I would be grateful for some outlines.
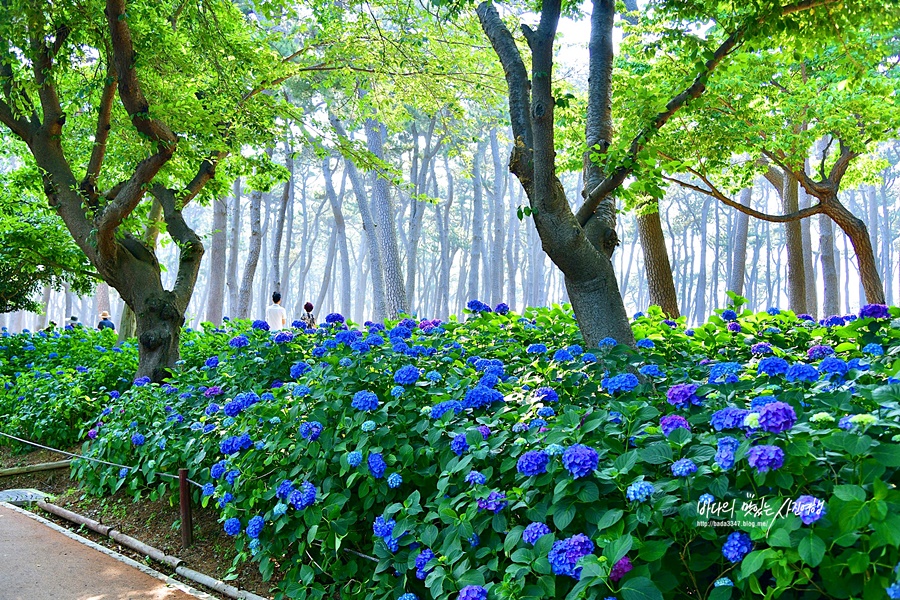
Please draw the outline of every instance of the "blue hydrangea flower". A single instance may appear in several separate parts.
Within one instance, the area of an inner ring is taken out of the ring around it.
[[[452,411],[459,414],[463,409],[462,404],[458,401],[452,400],[442,402],[432,407],[430,414],[432,419],[439,419],[448,412]]]
[[[371,420],[366,420],[368,421],[363,422],[360,429],[364,432],[371,432],[375,430],[377,426],[375,422]]]
[[[362,452],[354,450],[347,454],[347,461],[350,466],[354,468],[359,466],[362,461]]]
[[[211,483],[205,483],[202,489],[202,497],[208,497],[214,495],[215,491],[215,486]]]
[[[647,337],[642,339],[636,342],[636,347],[644,349],[651,349],[655,348],[655,343]]]
[[[326,323],[330,324],[339,323],[345,323],[345,318],[339,313],[331,313],[326,316]]]
[[[484,485],[486,482],[486,478],[483,474],[478,471],[470,471],[465,478],[465,482],[471,485]]]
[[[301,437],[310,441],[316,441],[319,437],[323,430],[322,424],[317,421],[313,421],[301,423],[299,430]]]
[[[741,429],[745,418],[749,411],[733,407],[727,407],[713,413],[710,419],[710,423],[716,431],[720,431],[730,429]]]
[[[768,356],[760,360],[757,371],[758,374],[765,374],[770,376],[783,375],[788,371],[789,365],[785,359],[773,356]]]
[[[635,375],[631,373],[624,373],[612,377],[606,378],[602,381],[602,386],[608,393],[613,394],[620,392],[629,392],[639,385],[639,381]]]
[[[849,368],[846,362],[841,359],[831,356],[822,359],[818,369],[821,375],[824,375],[827,379],[836,376],[839,378],[846,374]]]
[[[733,581],[727,577],[723,577],[718,579],[713,583],[714,587],[733,587],[734,585]]]
[[[560,349],[555,352],[553,356],[553,360],[559,362],[565,362],[573,360],[574,356],[565,349]]]
[[[371,453],[368,457],[367,462],[370,472],[377,480],[383,477],[387,466],[381,453]]]
[[[718,466],[725,470],[729,470],[734,464],[734,453],[740,444],[737,439],[730,437],[722,437],[717,442],[717,451],[715,457],[715,461]]]
[[[715,502],[715,498],[712,494],[704,493],[699,497],[698,502],[701,504],[710,504]]]
[[[596,363],[597,359],[595,354],[591,353],[587,352],[589,353],[584,353],[581,358],[583,363],[588,364]]]
[[[232,338],[229,342],[229,346],[232,348],[237,349],[245,347],[249,345],[249,339],[245,335],[241,334]]]
[[[537,412],[538,417],[546,418],[555,416],[555,410],[551,407],[541,407]]]
[[[534,390],[533,394],[536,399],[540,401],[547,402],[557,402],[559,399],[558,393],[550,387],[541,387]]]
[[[373,392],[363,390],[355,393],[352,400],[351,405],[354,408],[361,411],[376,411],[379,405],[379,401],[377,397]]]
[[[144,445],[145,441],[145,436],[139,433],[134,433],[131,437],[131,441],[134,446],[140,446]]]
[[[233,494],[229,492],[225,492],[218,501],[219,508],[224,508],[228,503],[232,502],[234,498]]]
[[[402,483],[402,477],[396,473],[391,473],[387,478],[387,483],[389,487],[393,489],[399,487]]]
[[[541,522],[533,522],[526,526],[522,535],[522,539],[528,544],[533,545],[543,536],[551,533],[550,528],[545,524]]]
[[[434,382],[438,382],[442,380],[442,375],[437,371],[432,370],[426,373],[425,377],[430,381]]]
[[[751,353],[757,355],[768,355],[773,353],[772,347],[769,343],[765,342],[761,342],[751,346]]]
[[[648,364],[640,367],[639,371],[643,376],[648,377],[662,377],[666,375],[657,365],[653,364]]]
[[[735,531],[729,535],[722,549],[723,556],[732,563],[739,563],[752,549],[752,542],[750,538],[746,533]]]
[[[489,406],[495,402],[499,402],[503,400],[503,394],[496,390],[480,385],[478,385],[467,391],[461,404],[463,408],[471,408],[476,409]]]
[[[727,309],[722,312],[721,316],[723,320],[728,321],[735,321],[737,318],[737,313],[733,310]]]
[[[394,528],[396,523],[393,519],[385,520],[383,516],[379,515],[376,518],[373,524],[373,531],[376,536],[381,538],[392,537]]]
[[[612,347],[617,345],[618,343],[614,338],[610,337],[605,337],[598,343],[598,347],[602,348],[607,347]]]
[[[526,352],[530,354],[543,354],[547,352],[547,346],[543,344],[539,344],[535,343],[537,344],[532,344],[527,347]]]
[[[402,386],[397,385],[392,388],[390,393],[392,397],[397,398],[403,395],[405,388]]]
[[[119,470],[118,475],[119,479],[123,479],[127,476],[129,472],[129,468],[125,467],[123,467]]]
[[[242,527],[240,520],[236,517],[232,517],[225,521],[223,527],[226,534],[230,536],[234,536],[238,535],[241,531]]]
[[[465,453],[469,449],[469,445],[466,439],[466,433],[460,433],[455,436],[451,442],[451,449],[456,455],[460,456]]]
[[[396,371],[394,378],[395,383],[402,385],[412,385],[417,381],[420,375],[419,369],[412,365],[405,365]]]
[[[576,567],[578,560],[594,551],[594,543],[585,534],[576,534],[570,538],[555,542],[547,556],[554,574],[568,576],[578,580],[580,576],[582,567]]]
[[[257,515],[250,519],[246,528],[246,532],[249,538],[254,539],[258,538],[264,526],[265,522],[264,517]]]
[[[428,547],[422,549],[415,559],[416,577],[421,580],[425,580],[430,572],[433,571],[433,566],[431,569],[427,568],[430,561],[432,561],[435,557],[435,553]]]
[[[643,502],[650,498],[655,492],[655,488],[650,482],[642,481],[631,484],[626,491],[626,497],[629,501],[636,502]]]
[[[589,475],[598,467],[599,461],[599,456],[595,449],[585,445],[579,444],[574,444],[566,449],[561,460],[565,469],[576,479]]]
[[[473,585],[463,587],[459,594],[457,600],[487,600],[487,590],[481,586]]]
[[[819,377],[819,373],[815,366],[804,363],[795,363],[789,367],[785,375],[785,379],[790,382],[798,381],[811,382],[817,381]]]
[[[549,460],[549,456],[543,451],[538,450],[527,452],[520,456],[517,462],[517,468],[518,472],[527,477],[534,476],[545,473]]]
[[[671,467],[672,474],[677,477],[686,477],[697,472],[697,466],[690,458],[682,458],[675,462]]]

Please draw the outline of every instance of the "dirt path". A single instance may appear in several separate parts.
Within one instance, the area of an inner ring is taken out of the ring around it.
[[[0,600],[194,600],[198,598],[213,598],[208,595],[187,593],[146,572],[136,563],[129,564],[72,538],[33,517],[0,504]]]

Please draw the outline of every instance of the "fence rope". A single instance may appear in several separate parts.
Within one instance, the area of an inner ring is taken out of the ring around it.
[[[0,435],[14,440],[19,442],[71,457],[95,462],[111,466],[128,469],[130,471],[137,468],[135,467],[116,463],[103,460],[98,458],[90,457],[54,448],[8,434],[0,431]],[[162,477],[166,477],[177,480],[180,476],[159,472],[155,474]],[[203,485],[187,478],[188,482],[202,489]]]

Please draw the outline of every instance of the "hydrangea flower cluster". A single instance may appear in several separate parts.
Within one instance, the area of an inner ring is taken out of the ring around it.
[[[781,433],[792,428],[797,421],[797,417],[793,407],[783,402],[775,401],[764,405],[759,411],[759,427],[764,431],[771,433]]]
[[[594,551],[594,543],[585,534],[577,534],[567,539],[555,541],[548,555],[548,559],[555,575],[564,575],[579,580],[583,568],[577,566],[578,560]]]
[[[597,469],[599,462],[599,456],[596,450],[588,446],[580,444],[574,444],[566,449],[562,457],[562,462],[565,469],[571,474],[574,479],[582,478],[590,474]]]
[[[631,391],[639,385],[639,381],[635,375],[631,373],[625,373],[606,378],[602,382],[602,386],[609,394],[614,395],[618,393],[626,393]]]
[[[664,436],[668,437],[674,430],[681,428],[685,429],[690,432],[691,431],[691,427],[687,419],[679,415],[666,415],[661,418],[660,422],[660,426]]]
[[[355,393],[351,402],[352,407],[360,411],[372,411],[377,410],[379,403],[377,396],[373,392],[362,390]]]
[[[668,389],[666,395],[668,403],[678,408],[684,408],[690,405],[702,405],[702,401],[696,394],[699,385],[694,384],[676,384]]]
[[[777,470],[783,466],[784,458],[784,453],[782,449],[776,446],[766,445],[759,445],[751,448],[748,452],[747,457],[749,465],[755,468],[758,473],[764,473],[770,470]]]
[[[527,452],[520,456],[517,462],[517,468],[518,472],[527,477],[539,475],[546,472],[549,461],[549,456],[543,451],[537,450]]]
[[[522,539],[527,543],[533,546],[543,536],[551,533],[550,528],[545,524],[541,522],[533,522],[526,526],[522,535]]]
[[[736,531],[730,534],[722,548],[722,553],[724,557],[732,563],[739,563],[752,549],[752,542],[749,536],[745,533]]]

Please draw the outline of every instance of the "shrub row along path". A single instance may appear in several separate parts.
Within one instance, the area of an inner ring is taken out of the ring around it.
[[[73,539],[27,515],[0,504],[0,600],[45,600],[50,598],[58,600],[193,600],[197,597],[168,585],[163,581],[111,556]]]

